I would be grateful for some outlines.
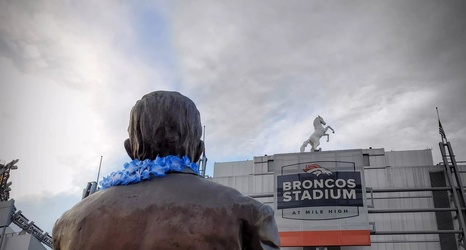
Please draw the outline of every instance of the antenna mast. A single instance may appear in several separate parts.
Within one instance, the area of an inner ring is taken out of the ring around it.
[[[202,160],[201,159],[202,166],[201,173],[202,177],[205,177],[206,166],[207,162],[207,158],[205,152],[205,133],[206,129],[204,125],[204,129],[203,138],[204,146]]]
[[[103,156],[101,156],[99,167],[98,173],[96,181],[97,185],[98,183],[98,182],[100,174],[102,161]]]

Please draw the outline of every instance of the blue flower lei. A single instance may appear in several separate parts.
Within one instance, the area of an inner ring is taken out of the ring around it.
[[[112,186],[123,185],[127,185],[133,183],[137,183],[144,180],[150,180],[151,174],[155,177],[164,177],[168,171],[181,172],[183,169],[188,168],[194,171],[199,176],[199,168],[197,164],[190,161],[189,157],[185,156],[181,158],[177,156],[169,155],[165,157],[161,157],[157,156],[155,160],[148,159],[141,161],[137,159],[124,164],[124,170],[113,172],[102,180],[100,183],[102,190]]]

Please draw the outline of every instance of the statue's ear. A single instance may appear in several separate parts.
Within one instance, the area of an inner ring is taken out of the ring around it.
[[[126,150],[127,153],[131,159],[135,159],[134,155],[133,154],[131,143],[129,139],[126,139],[124,142],[124,146]]]

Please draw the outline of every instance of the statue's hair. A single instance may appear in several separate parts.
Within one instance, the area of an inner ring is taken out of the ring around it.
[[[145,95],[137,102],[131,111],[128,131],[129,135],[129,139],[125,141],[125,147],[128,153],[131,158],[140,160],[149,159],[153,160],[158,156],[177,155],[181,157],[186,155],[190,158],[192,162],[197,162],[204,147],[203,143],[200,139],[202,134],[202,130],[200,114],[193,101],[177,92],[161,91],[156,91]]]

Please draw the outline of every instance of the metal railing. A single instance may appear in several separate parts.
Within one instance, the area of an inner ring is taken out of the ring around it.
[[[52,248],[53,243],[52,238],[48,233],[42,230],[36,225],[35,225],[33,221],[30,221],[23,215],[21,210],[17,210],[15,206],[13,208],[12,222],[26,232],[34,236],[37,240],[51,248]]]

